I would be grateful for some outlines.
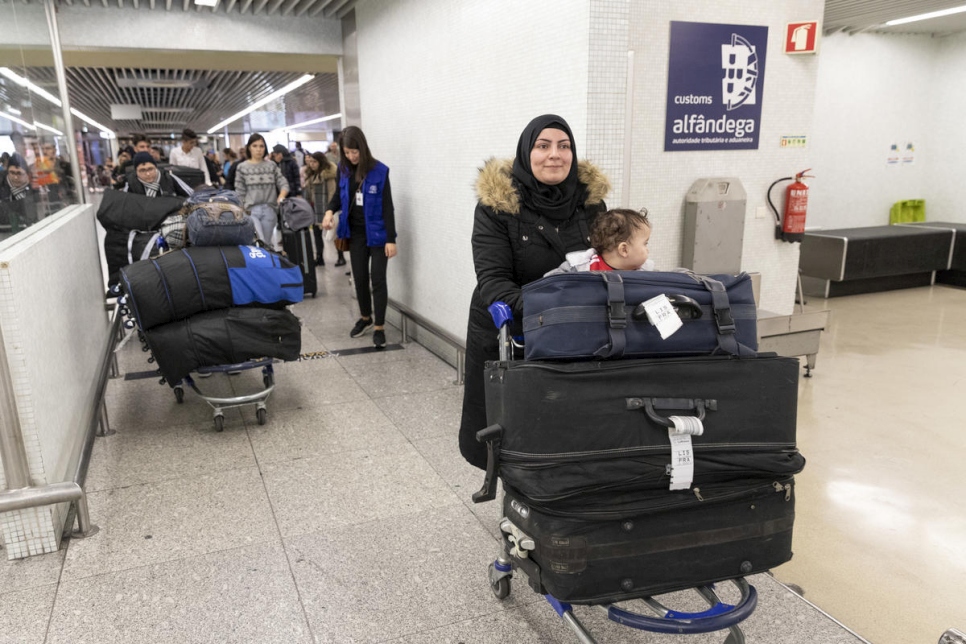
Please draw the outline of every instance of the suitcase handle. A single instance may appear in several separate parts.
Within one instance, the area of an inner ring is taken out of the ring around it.
[[[626,398],[626,410],[638,410],[643,408],[648,417],[657,424],[670,428],[674,428],[674,423],[668,418],[658,415],[655,409],[688,411],[697,410],[696,419],[704,421],[706,409],[713,411],[717,410],[717,401],[713,399],[656,398]]]
[[[479,503],[495,499],[497,488],[497,476],[499,469],[499,463],[503,429],[499,424],[493,424],[476,433],[477,442],[487,442],[487,463],[485,477],[481,489],[472,495],[473,503]]]
[[[699,303],[693,299],[683,294],[671,294],[666,296],[676,312],[684,319],[698,319],[702,317],[703,313],[702,309]],[[636,321],[643,321],[647,319],[647,316],[643,301],[635,307],[631,317]]]

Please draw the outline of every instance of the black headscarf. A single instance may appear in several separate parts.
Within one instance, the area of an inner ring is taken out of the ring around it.
[[[520,137],[512,170],[514,182],[524,203],[535,212],[550,219],[560,221],[568,219],[575,212],[585,193],[585,188],[578,180],[578,162],[575,141],[569,126],[562,117],[550,113],[533,119],[526,127]],[[530,163],[530,153],[541,131],[547,128],[552,128],[565,132],[570,139],[573,158],[569,174],[559,185],[544,185],[534,177]]]

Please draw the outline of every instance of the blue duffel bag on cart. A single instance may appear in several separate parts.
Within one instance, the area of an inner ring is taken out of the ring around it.
[[[738,356],[755,355],[757,350],[757,314],[750,276],[746,274],[706,276],[688,272],[604,271],[555,274],[527,284],[522,289],[524,316],[525,360],[551,359],[570,360],[611,359],[729,354]],[[649,322],[643,303],[664,294],[682,321],[682,327],[666,338]]]
[[[147,330],[163,324],[185,319],[201,312],[234,307],[250,306],[280,308],[304,300],[301,270],[284,257],[255,246],[228,246],[224,247],[192,247],[164,254],[156,258],[140,261],[121,269],[120,280],[127,297],[127,304],[140,330]]]

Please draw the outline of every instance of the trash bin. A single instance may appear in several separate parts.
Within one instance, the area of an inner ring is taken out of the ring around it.
[[[906,200],[897,202],[890,208],[890,225],[902,223],[922,222],[925,221],[925,200],[921,199],[915,200]]]

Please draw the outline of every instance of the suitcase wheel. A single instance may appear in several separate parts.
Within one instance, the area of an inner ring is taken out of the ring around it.
[[[511,591],[511,578],[512,574],[508,563],[500,567],[507,570],[497,569],[497,563],[495,562],[490,564],[488,571],[488,577],[491,590],[497,599],[502,600],[509,596]]]

